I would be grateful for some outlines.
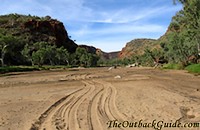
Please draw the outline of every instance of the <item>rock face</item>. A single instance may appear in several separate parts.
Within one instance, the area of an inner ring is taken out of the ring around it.
[[[135,55],[139,55],[143,54],[146,47],[150,48],[148,49],[161,48],[159,43],[167,43],[168,41],[167,36],[172,32],[180,32],[181,30],[181,28],[175,25],[174,25],[171,23],[168,27],[165,33],[166,34],[164,34],[159,38],[157,40],[153,39],[144,39],[146,38],[131,40],[133,41],[128,42],[125,47],[120,51],[122,52],[120,52],[118,57],[121,59],[126,58],[130,58]]]
[[[92,46],[82,45],[77,46],[85,49],[87,49],[85,50],[89,53],[96,54],[96,50],[98,50],[94,47]]]
[[[118,58],[119,51],[118,53],[118,51],[116,52],[112,52],[106,53],[108,52],[104,52],[100,49],[97,49],[96,52],[97,55],[101,57],[101,59],[106,60],[108,60]]]
[[[119,52],[108,52],[110,53],[104,52],[100,49],[96,48],[92,46],[83,45],[79,45],[79,47],[84,48],[85,48],[87,52],[94,54],[97,54],[101,59],[106,60],[117,58],[118,58],[118,56]]]
[[[74,52],[76,50],[77,46],[72,40],[70,40],[63,24],[63,23],[56,20],[50,19],[51,20],[39,21],[31,19],[23,24],[23,29],[24,29],[32,35],[32,39],[30,40],[34,40],[35,39],[47,42],[54,44],[59,47],[64,46],[70,52]]]
[[[36,42],[47,42],[50,44],[54,45],[54,44],[59,47],[63,46],[70,52],[74,52],[76,49],[78,45],[73,41],[70,39],[69,38],[66,30],[62,22],[59,21],[51,18],[52,17],[48,16],[42,18],[34,16],[30,16],[15,14],[12,14],[8,15],[0,16],[0,28],[3,29],[4,33],[7,35],[11,35],[21,37],[21,38],[26,40],[29,44],[32,44]]]
[[[121,50],[118,56],[121,59],[126,58],[130,58],[134,55],[142,55],[144,52],[146,47],[151,48],[155,48],[160,45],[155,44],[156,40],[152,39],[136,39],[134,40],[133,40],[127,43],[125,47]]]

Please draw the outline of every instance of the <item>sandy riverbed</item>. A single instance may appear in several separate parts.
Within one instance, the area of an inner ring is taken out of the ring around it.
[[[155,128],[137,128],[139,127],[124,128],[118,123],[126,121],[125,126],[129,123],[134,122],[150,123],[154,120],[168,122],[174,122],[177,120],[182,123],[189,123],[200,122],[200,76],[195,76],[184,71],[161,70],[149,68],[119,68],[108,71],[108,68],[93,68],[87,69],[81,68],[77,69],[59,70],[19,73],[10,73],[9,75],[0,77],[0,130],[84,130],[116,130],[120,129],[135,130],[152,130]],[[163,130],[186,130],[186,128],[163,128]],[[113,127],[113,119],[121,128],[108,128],[109,125]],[[199,130],[200,128],[190,128],[190,130]]]

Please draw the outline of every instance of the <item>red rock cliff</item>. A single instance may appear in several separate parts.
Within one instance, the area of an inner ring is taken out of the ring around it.
[[[48,42],[51,44],[54,44],[59,47],[64,46],[69,52],[73,52],[76,50],[77,46],[72,40],[70,40],[63,24],[63,23],[53,19],[41,21],[32,19],[24,23],[22,27],[25,31],[25,33],[29,33],[31,34],[30,41],[37,42],[43,41]]]

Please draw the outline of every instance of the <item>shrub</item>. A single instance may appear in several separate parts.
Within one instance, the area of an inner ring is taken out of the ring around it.
[[[190,72],[193,73],[195,73],[200,74],[200,64],[194,64],[187,66],[185,69]]]

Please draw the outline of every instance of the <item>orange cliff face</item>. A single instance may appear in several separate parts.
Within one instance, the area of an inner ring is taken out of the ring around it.
[[[69,38],[64,26],[63,23],[53,19],[41,21],[36,20],[32,19],[23,24],[22,27],[25,31],[26,29],[26,33],[30,33],[32,35],[32,39],[29,40],[32,40],[37,39],[39,41],[43,41],[56,44],[56,46],[60,47],[63,46],[70,52],[75,52],[75,51],[77,47],[76,43],[75,43],[70,39]]]
[[[140,55],[144,54],[144,51],[147,46],[149,49],[153,49],[155,48],[159,49],[160,47],[159,43],[160,44],[162,42],[167,42],[167,38],[168,34],[170,34],[172,32],[180,32],[184,27],[184,25],[179,26],[175,24],[171,23],[168,27],[165,33],[166,34],[164,34],[158,39],[157,40],[153,39],[145,39],[147,38],[137,39],[133,40],[127,43],[125,47],[121,50],[118,56],[120,59],[129,58],[130,58],[135,55]]]
[[[119,59],[130,58],[135,55],[140,55],[144,54],[144,51],[146,47],[148,47],[152,48],[156,46],[154,43],[156,40],[152,39],[136,39],[134,40],[133,40],[127,43],[125,47],[123,48],[122,49],[119,53],[118,56]]]
[[[128,47],[126,45],[125,48],[124,46],[120,52],[119,51],[118,57],[119,59],[128,58],[132,56],[132,51],[128,51]]]

